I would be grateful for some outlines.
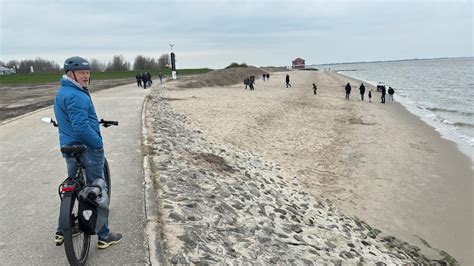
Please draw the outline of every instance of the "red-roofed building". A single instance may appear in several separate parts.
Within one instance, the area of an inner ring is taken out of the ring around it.
[[[292,61],[292,68],[305,68],[305,60],[300,58],[296,58],[296,59]]]

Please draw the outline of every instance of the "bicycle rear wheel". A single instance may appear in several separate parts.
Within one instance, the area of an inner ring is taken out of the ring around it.
[[[70,194],[65,194],[62,200],[61,207],[61,213],[67,213],[66,223],[67,227],[63,230],[64,240],[64,244],[66,255],[71,266],[72,265],[84,265],[87,259],[89,251],[90,245],[91,236],[80,231],[79,226],[78,217],[79,203],[75,193]]]
[[[104,178],[106,182],[108,189],[108,193],[109,203],[111,199],[111,180],[110,171],[107,159],[105,157],[104,164]]]

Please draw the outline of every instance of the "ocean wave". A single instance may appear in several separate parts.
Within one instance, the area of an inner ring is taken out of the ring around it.
[[[419,109],[426,110],[427,108],[425,106],[418,104],[415,106],[419,108]]]
[[[460,114],[466,116],[474,116],[474,113],[461,111],[450,109],[443,108],[437,107],[424,107],[421,109],[426,109],[430,111],[436,112],[440,112],[455,113]]]
[[[448,125],[454,125],[454,122],[452,122],[446,119],[440,119],[441,122]]]
[[[474,124],[467,123],[461,122],[455,122],[451,124],[454,126],[469,128],[474,128]]]
[[[474,124],[467,123],[463,122],[452,122],[437,115],[433,113],[427,113],[429,114],[425,114],[425,117],[435,121],[437,121],[443,124],[457,127],[470,128],[474,128]]]

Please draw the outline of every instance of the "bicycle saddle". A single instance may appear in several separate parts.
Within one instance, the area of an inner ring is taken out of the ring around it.
[[[85,151],[87,148],[87,146],[85,145],[74,145],[72,146],[64,146],[60,149],[62,153],[70,154],[74,154],[78,155]]]

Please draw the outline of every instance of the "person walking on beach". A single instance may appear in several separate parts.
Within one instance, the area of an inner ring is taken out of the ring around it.
[[[370,89],[368,93],[369,101],[369,103],[371,103],[372,93],[372,89]]]
[[[60,86],[54,100],[54,113],[58,123],[59,137],[59,143],[61,147],[76,145],[83,145],[87,147],[80,157],[86,172],[88,181],[92,183],[95,179],[104,179],[104,142],[101,135],[99,122],[89,90],[91,68],[89,63],[86,59],[76,56],[66,59],[64,66],[65,75],[61,77]],[[113,233],[109,231],[108,214],[107,220],[102,228],[96,232],[98,236],[98,249],[104,249],[121,241],[123,236],[119,233]],[[68,174],[68,178],[74,178],[78,168],[78,163],[75,158],[68,154],[63,153],[62,155],[65,159]],[[64,231],[67,228],[61,228],[65,220],[67,215],[60,215],[54,242],[60,246],[64,241]]]
[[[313,83],[313,87],[314,95],[318,94],[317,93],[317,87],[315,83]]]
[[[348,100],[349,100],[349,98],[351,91],[351,86],[349,82],[348,82],[345,87],[345,93],[346,91],[345,99]]]
[[[361,100],[364,101],[365,87],[363,83],[362,82],[359,88],[360,93],[361,97]]]
[[[269,80],[270,76],[271,75],[267,73],[266,76],[267,82]]]
[[[265,81],[266,75],[267,74],[262,74],[262,78],[264,82]]]
[[[151,75],[149,72],[146,72],[148,82],[148,86],[151,87],[152,86],[152,82]]]
[[[244,80],[245,89],[247,89],[247,87],[249,84],[249,77],[246,77]]]
[[[159,76],[160,84],[162,84],[163,74],[160,72]]]
[[[254,89],[254,85],[253,85],[255,81],[255,76],[252,75],[249,80],[249,87],[252,92]]]
[[[287,74],[285,79],[286,83],[286,88],[290,87],[291,88],[290,80],[290,76]]]
[[[148,77],[146,73],[147,72],[143,73],[142,77],[143,87],[145,90],[147,87],[148,81]]]
[[[385,103],[386,88],[387,87],[383,86],[381,88],[381,103]]]
[[[138,72],[136,75],[137,87],[142,87],[142,83],[141,76]]]
[[[389,96],[389,101],[393,102],[393,98],[394,90],[393,88],[389,86],[388,92]]]

